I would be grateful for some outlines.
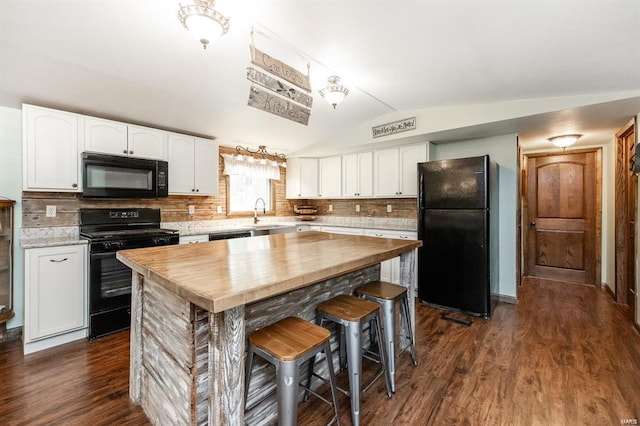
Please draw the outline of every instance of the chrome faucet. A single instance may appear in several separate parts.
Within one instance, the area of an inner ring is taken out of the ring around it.
[[[256,200],[256,201],[254,205],[254,224],[257,224],[259,220],[258,219],[257,214],[257,210],[258,202],[261,201],[262,201],[263,207],[263,214],[266,214],[266,204],[264,199],[260,197]]]

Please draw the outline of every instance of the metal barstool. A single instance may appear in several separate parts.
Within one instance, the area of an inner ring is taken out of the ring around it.
[[[377,329],[377,334],[382,337],[378,340],[378,358],[373,360],[381,364],[381,368],[373,378],[364,388],[362,392],[366,391],[380,375],[384,375],[388,397],[392,396],[390,384],[390,372],[388,368],[387,356],[385,350],[384,337],[381,332],[381,324],[380,320],[381,310],[380,304],[349,295],[340,295],[321,303],[317,307],[317,323],[322,326],[327,321],[331,321],[341,326],[340,351],[340,365],[343,366],[344,352],[342,341],[346,339],[346,354],[349,379],[349,392],[337,388],[350,395],[352,424],[356,426],[360,424],[360,402],[363,351],[362,342],[362,334],[363,324],[371,321]],[[313,360],[309,371],[310,377],[313,373]],[[344,331],[344,339],[341,337]]]
[[[386,352],[388,356],[392,390],[394,393],[396,389],[395,382],[395,359],[396,311],[395,307],[396,303],[400,302],[400,316],[406,327],[407,335],[405,336],[409,341],[408,348],[411,354],[414,366],[417,366],[417,362],[413,335],[410,318],[408,300],[408,293],[406,288],[402,286],[382,281],[374,281],[355,288],[354,294],[365,299],[379,303],[382,307],[383,331],[386,344]]]
[[[272,393],[266,395],[250,407],[246,407],[254,354],[258,355],[276,367],[277,385],[276,389],[278,410],[278,420],[280,425],[296,425],[297,421],[298,387],[303,387],[328,404],[333,405],[335,414],[330,423],[336,421],[339,425],[339,411],[330,344],[330,331],[320,326],[296,317],[287,317],[273,324],[254,332],[250,335],[246,361],[245,384],[245,411],[250,410],[269,397]],[[300,365],[317,354],[324,351],[328,365],[329,375],[333,403],[327,400],[305,386],[299,383]]]

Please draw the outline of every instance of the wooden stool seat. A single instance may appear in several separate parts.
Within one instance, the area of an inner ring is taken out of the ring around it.
[[[325,302],[318,304],[317,309],[320,312],[351,322],[359,322],[364,318],[372,314],[380,309],[380,305],[377,303],[369,301],[356,297],[348,295],[339,295]]]
[[[325,328],[296,317],[288,317],[284,319],[257,331],[253,333],[249,336],[249,341],[255,346],[264,350],[280,361],[292,361],[299,358],[321,346],[330,339],[331,334],[329,330]]]
[[[366,295],[380,299],[393,300],[407,293],[407,289],[402,286],[381,281],[374,281],[365,284],[357,288],[357,294]]]

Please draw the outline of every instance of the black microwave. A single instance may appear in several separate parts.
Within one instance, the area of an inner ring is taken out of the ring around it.
[[[164,161],[91,153],[84,152],[82,158],[83,196],[95,198],[155,198],[168,196],[168,162]]]

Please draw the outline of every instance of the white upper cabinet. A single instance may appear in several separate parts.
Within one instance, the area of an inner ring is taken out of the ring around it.
[[[427,161],[428,157],[427,148],[427,143],[422,144],[413,145],[374,151],[374,196],[381,197],[412,197],[417,195],[417,163]]]
[[[128,125],[128,155],[143,158],[163,160],[167,160],[166,137],[167,133],[161,130],[138,126]]]
[[[336,198],[341,197],[342,171],[342,162],[340,156],[321,158],[318,160],[319,180],[319,187],[318,196],[326,198]]]
[[[91,117],[81,116],[80,118],[83,123],[83,143],[84,151],[118,155],[128,155],[128,134],[127,125],[123,123]]]
[[[355,154],[345,155],[342,157],[343,187],[343,197],[371,197],[373,194],[373,152],[364,152]]]
[[[286,198],[314,198],[318,197],[318,158],[291,158],[287,159],[286,182]]]
[[[166,137],[166,132],[161,130],[91,117],[81,116],[83,143],[84,151],[151,159],[167,160]]]
[[[24,151],[23,166],[23,190],[34,190],[74,192],[81,191],[81,178],[79,165],[78,118],[76,114],[44,108],[24,104],[23,109],[23,147]]]
[[[214,141],[185,135],[170,133],[168,138],[169,186],[169,194],[198,195],[216,195],[218,191],[218,144]]]

